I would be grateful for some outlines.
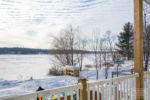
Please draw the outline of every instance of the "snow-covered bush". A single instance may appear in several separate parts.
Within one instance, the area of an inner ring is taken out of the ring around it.
[[[58,75],[57,76],[61,75],[65,75],[65,70],[61,68],[55,67],[56,66],[52,67],[49,69],[48,75],[56,75],[54,76]]]

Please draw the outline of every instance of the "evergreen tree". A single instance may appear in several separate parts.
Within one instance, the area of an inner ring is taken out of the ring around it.
[[[132,58],[133,58],[134,51],[133,48],[133,35],[134,31],[133,30],[133,25],[129,22],[125,24],[123,28],[123,29],[122,33],[121,31],[118,37],[118,43],[115,45],[119,48],[117,50],[119,53],[120,54],[124,57],[127,57],[128,59],[128,60]]]

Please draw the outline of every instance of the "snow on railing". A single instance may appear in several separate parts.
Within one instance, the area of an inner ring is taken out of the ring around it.
[[[36,93],[32,93],[32,94],[21,95],[9,96],[0,98],[0,100],[37,100],[37,94]]]
[[[150,100],[150,94],[149,96],[150,92],[150,72],[144,72],[144,100]]]
[[[135,100],[136,92],[135,94],[136,86],[136,77],[138,77],[138,74],[133,74],[135,75],[132,75],[116,78],[111,79],[102,81],[92,82],[88,82],[87,85],[88,96],[88,100]]]
[[[76,85],[67,87],[60,88],[49,90],[40,91],[32,94],[30,94],[19,96],[10,97],[0,98],[0,100],[63,100],[61,99],[65,100],[69,100],[67,99],[72,100],[76,99],[74,100],[79,100],[79,90],[82,89],[82,85],[80,84]]]

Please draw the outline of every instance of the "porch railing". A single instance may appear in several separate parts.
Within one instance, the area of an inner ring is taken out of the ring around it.
[[[0,98],[0,100],[75,100],[73,99],[79,100],[79,90],[82,90],[82,85],[80,84],[76,85],[67,87],[59,88],[51,90],[47,90],[38,92],[31,94],[24,95],[20,96],[13,96]]]
[[[135,92],[136,86],[136,77],[138,77],[138,74],[133,74],[135,75],[124,76],[126,77],[115,78],[107,80],[94,82],[87,83],[88,87],[87,86],[88,90],[88,100],[135,100],[135,96],[136,90]]]
[[[96,81],[90,82],[85,80],[87,79],[80,79],[80,83],[77,85],[66,87],[51,90],[47,90],[30,94],[19,96],[8,97],[0,98],[0,100],[136,100],[136,78],[139,77],[139,74],[132,74],[134,75],[123,76],[125,77],[114,78],[106,80],[100,81]],[[150,90],[150,72],[145,72],[144,75],[145,80],[144,81],[144,86],[145,86],[144,90],[144,94],[145,100],[150,100],[150,94],[149,96]]]

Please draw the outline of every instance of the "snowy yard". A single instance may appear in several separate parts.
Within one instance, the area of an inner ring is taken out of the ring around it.
[[[48,76],[47,74],[51,64],[50,59],[51,56],[47,55],[0,55],[0,96],[12,95],[19,94],[23,94],[35,92],[35,90],[39,87],[37,86],[41,86],[45,89],[49,89],[66,86],[73,85],[78,83],[78,78],[80,77],[63,76]],[[82,77],[86,78],[91,81],[94,80],[96,80],[96,73],[93,67],[90,70],[81,72],[80,75],[81,78]],[[131,65],[133,68],[133,62],[131,61],[129,61],[124,64],[123,64],[120,70],[123,69],[131,69]],[[105,79],[104,69],[100,69],[102,70],[99,70],[99,80],[101,80]],[[88,58],[87,56],[84,62],[84,66],[85,64],[92,64],[92,56],[89,56]],[[111,78],[111,72],[116,70],[116,68],[115,67],[111,67],[109,70],[109,78]],[[33,80],[29,80],[32,76]]]

